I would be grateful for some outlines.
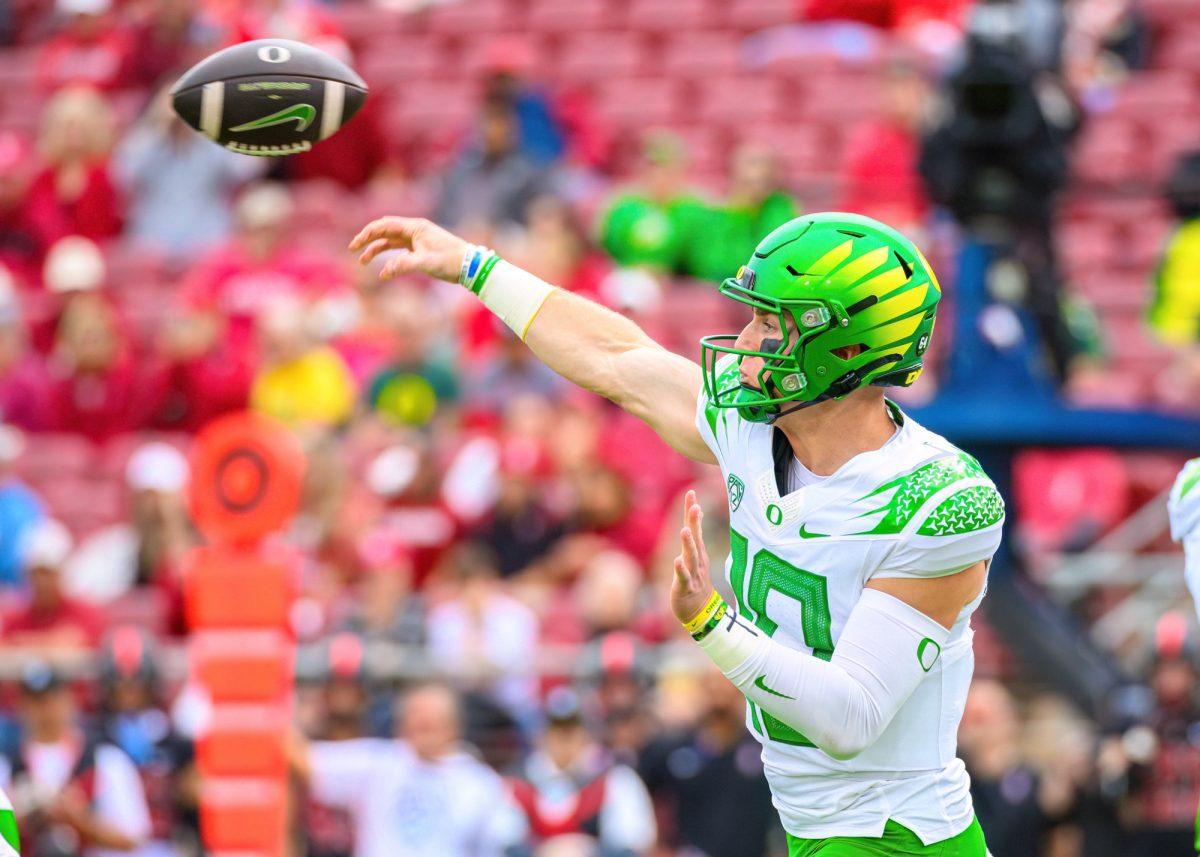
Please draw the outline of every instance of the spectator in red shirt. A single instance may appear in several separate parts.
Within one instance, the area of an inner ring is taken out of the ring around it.
[[[848,142],[843,178],[844,195],[838,206],[841,210],[862,214],[882,220],[907,233],[920,228],[928,210],[928,203],[917,168],[919,149],[919,129],[925,113],[927,101],[927,85],[919,71],[912,65],[898,62],[889,69],[885,85],[886,101],[881,117],[861,125]]]
[[[181,308],[160,342],[164,355],[173,365],[171,387],[173,424],[195,428],[216,415],[245,406],[257,365],[256,327],[259,315],[281,298],[309,301],[345,290],[346,272],[334,262],[297,246],[291,238],[293,205],[290,193],[282,185],[263,183],[247,188],[235,206],[236,237],[228,246],[207,256],[187,274],[180,291]]]
[[[94,291],[75,296],[63,309],[50,361],[50,380],[46,390],[44,411],[46,426],[50,430],[78,432],[98,442],[119,434],[145,426],[157,408],[160,386],[156,371],[137,360],[133,348],[122,333],[114,308],[102,294]]]
[[[29,599],[4,620],[1,638],[4,646],[23,649],[45,656],[66,651],[90,650],[97,645],[102,631],[100,617],[92,608],[67,596],[62,589],[61,570],[73,547],[71,535],[62,523],[51,519],[40,523],[27,535],[23,545],[22,555],[29,586]]]
[[[95,89],[73,87],[57,93],[46,105],[39,145],[43,167],[33,180],[24,201],[22,216],[42,251],[64,235],[77,234],[99,241],[117,235],[121,228],[120,201],[109,174],[108,159],[113,140],[114,119],[110,106]]]
[[[204,50],[217,36],[215,28],[202,20],[196,4],[190,0],[153,0],[144,8],[144,15],[131,27],[131,40],[138,48],[130,54],[126,69],[127,78],[135,85],[146,88],[155,86],[170,73],[175,73],[199,59]]]
[[[64,20],[61,30],[44,43],[37,61],[37,84],[44,91],[52,91],[69,85],[82,84],[105,90],[113,90],[129,83],[124,76],[131,50],[128,33],[119,27],[111,12],[111,0],[58,0],[55,11]]]
[[[5,267],[0,262],[0,420],[27,430],[41,428],[41,415],[38,409],[39,395],[44,386],[44,369],[29,346],[24,320],[13,279]]]

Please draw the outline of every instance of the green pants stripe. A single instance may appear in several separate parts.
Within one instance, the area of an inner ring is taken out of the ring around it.
[[[789,857],[908,857],[915,854],[924,857],[987,857],[987,849],[983,832],[976,818],[971,825],[961,833],[952,838],[925,846],[912,831],[893,821],[887,821],[882,837],[836,837],[824,839],[801,839],[788,835]]]

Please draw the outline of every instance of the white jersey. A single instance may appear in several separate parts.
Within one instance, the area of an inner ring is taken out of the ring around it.
[[[1187,462],[1172,487],[1168,504],[1172,537],[1183,544],[1185,555],[1185,577],[1198,611],[1200,611],[1200,457]]]
[[[742,420],[734,410],[713,408],[701,392],[696,424],[721,466],[730,497],[731,547],[725,578],[740,611],[776,641],[829,661],[841,632],[866,583],[873,578],[934,577],[955,573],[992,557],[999,543],[1005,505],[977,461],[887,404],[898,430],[882,448],[856,456],[832,475],[780,496],[773,453],[774,427]],[[762,758],[775,804],[786,830],[797,837],[880,836],[888,819],[908,827],[927,844],[958,835],[973,819],[968,776],[956,753],[956,737],[974,667],[969,619],[983,593],[959,615],[941,655],[876,743],[851,760],[837,761],[812,745],[800,732],[748,703],[748,726],[762,745]]]

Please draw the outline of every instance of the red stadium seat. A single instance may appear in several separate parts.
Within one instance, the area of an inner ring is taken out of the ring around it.
[[[615,125],[622,127],[652,127],[670,124],[677,114],[681,96],[677,81],[663,78],[610,79],[599,83],[596,92],[597,110],[607,119]]]
[[[570,33],[583,30],[620,29],[621,21],[610,9],[605,0],[534,0],[528,12],[527,23],[528,29],[533,32]]]
[[[777,82],[768,76],[757,76],[718,78],[706,81],[699,87],[697,116],[700,120],[737,127],[771,118],[779,111],[782,103]]]
[[[732,0],[727,6],[725,11],[727,23],[731,26],[744,31],[752,31],[793,22],[797,19],[797,0]]]
[[[555,78],[570,83],[609,79],[615,77],[632,77],[640,74],[647,55],[646,44],[640,34],[621,32],[576,33],[562,44],[555,70]]]
[[[372,42],[372,48],[364,52],[357,69],[370,86],[384,89],[405,85],[414,80],[422,80],[435,77],[444,77],[454,72],[455,64],[449,62],[444,47],[436,40],[428,36],[406,35]]]
[[[712,27],[717,23],[714,5],[706,0],[630,0],[626,22],[630,29],[647,32],[674,33],[685,30]]]
[[[666,44],[662,56],[662,73],[672,77],[698,77],[725,76],[737,73],[741,66],[739,40],[731,34],[723,32],[682,32],[671,37]]]
[[[465,33],[478,32],[505,32],[514,29],[516,25],[514,8],[505,0],[469,0],[469,2],[451,2],[435,5],[428,12],[422,13],[424,17],[423,26],[431,33],[458,36]]]
[[[401,134],[426,133],[432,129],[443,129],[463,124],[476,112],[478,104],[474,85],[467,82],[426,81],[420,86],[402,88],[396,94],[389,119]]]

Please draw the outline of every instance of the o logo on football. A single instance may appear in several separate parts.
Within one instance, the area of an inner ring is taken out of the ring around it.
[[[275,64],[283,63],[287,61],[291,58],[291,52],[285,47],[278,45],[266,45],[258,49],[257,54],[258,58],[265,62]]]

